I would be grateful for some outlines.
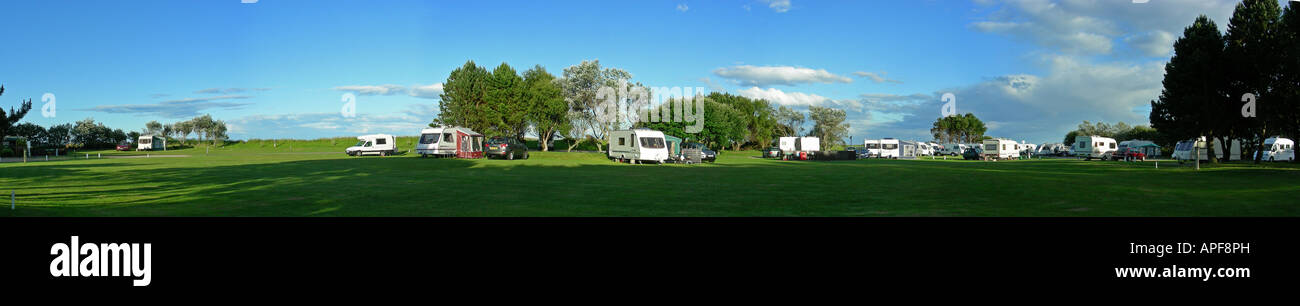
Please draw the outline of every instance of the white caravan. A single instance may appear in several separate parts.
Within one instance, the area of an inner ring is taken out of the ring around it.
[[[1029,143],[1022,143],[1017,144],[1017,149],[1020,153],[1020,155],[1028,155],[1032,153],[1036,154],[1037,149],[1037,145]]]
[[[435,128],[428,128],[421,130],[419,140],[414,151],[421,156],[474,158],[482,157],[482,149],[483,135],[463,127],[439,127]]]
[[[786,155],[791,154],[797,151],[797,141],[799,137],[779,137],[779,143],[778,147],[780,150],[782,155]]]
[[[1193,152],[1199,152],[1199,159],[1203,161],[1209,161],[1209,155],[1206,144],[1206,137],[1201,137],[1195,141],[1191,140],[1180,141],[1176,144],[1175,149],[1170,157],[1181,162],[1193,160]],[[1240,140],[1235,140],[1231,142],[1230,154],[1227,159],[1228,161],[1241,160],[1241,155]],[[1222,140],[1214,141],[1215,156],[1224,157]]]
[[[1048,156],[1052,155],[1059,156],[1063,156],[1069,153],[1071,148],[1061,143],[1045,143],[1039,146],[1035,154],[1041,156]]]
[[[397,150],[395,136],[384,134],[374,134],[372,135],[363,135],[356,138],[360,141],[355,145],[344,150],[346,154],[352,156],[360,156],[370,154],[385,156],[394,154]]]
[[[932,145],[934,144],[927,142],[920,142],[916,143],[916,147],[917,145],[916,154],[918,156],[931,156],[935,154],[935,149]]]
[[[864,149],[867,153],[868,157],[881,157],[881,140],[875,139],[865,139],[864,142]]]
[[[137,145],[137,151],[146,150],[144,151],[153,150],[160,150],[165,148],[165,143],[166,141],[164,137],[152,135],[143,135],[138,138]]]
[[[896,159],[901,156],[900,147],[900,143],[898,139],[892,138],[885,138],[880,140],[880,152],[879,157],[884,158],[889,158]]]
[[[620,162],[625,161],[635,164],[639,162],[649,162],[662,163],[667,160],[669,155],[664,134],[659,131],[647,129],[634,129],[613,131],[609,132],[607,153],[609,158],[614,159]]]
[[[1291,139],[1276,137],[1265,139],[1263,148],[1261,150],[1260,160],[1267,161],[1294,161],[1295,157],[1294,150],[1294,143]]]
[[[1002,159],[1014,159],[1020,157],[1020,151],[1018,145],[1015,141],[1006,139],[988,139],[983,141],[983,154],[985,158],[997,160]]]
[[[1087,161],[1095,158],[1102,159],[1108,159],[1112,153],[1119,149],[1115,139],[1093,135],[1095,136],[1076,136],[1075,143],[1072,153],[1077,157],[1084,157]]]
[[[816,152],[820,151],[820,139],[817,137],[800,137],[796,140],[796,144],[798,151],[811,152]]]

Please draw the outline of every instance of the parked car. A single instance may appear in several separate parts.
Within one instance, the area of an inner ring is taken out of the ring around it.
[[[701,149],[703,161],[712,162],[716,161],[717,152],[707,148],[704,144],[700,143],[685,143],[682,148],[696,148]]]
[[[768,158],[774,158],[779,157],[781,156],[781,152],[780,148],[776,147],[770,147],[763,151],[763,157]]]
[[[962,155],[964,160],[980,160],[983,150],[976,148],[966,148]]]
[[[486,142],[485,154],[490,158],[494,156],[510,160],[512,160],[518,157],[526,160],[529,156],[527,148],[523,143],[514,138],[502,137],[498,136],[490,138]]]
[[[1145,161],[1146,154],[1142,152],[1136,147],[1122,147],[1115,152],[1111,153],[1111,159],[1116,161],[1121,160],[1132,160]]]
[[[117,144],[115,148],[115,151],[129,151],[133,148],[129,142],[123,142],[118,144]]]

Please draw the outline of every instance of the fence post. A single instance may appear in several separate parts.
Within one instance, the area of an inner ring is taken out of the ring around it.
[[[11,190],[11,211],[15,209],[16,198],[15,191]]]

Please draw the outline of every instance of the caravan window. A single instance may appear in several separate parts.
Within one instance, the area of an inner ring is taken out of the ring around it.
[[[143,138],[142,140],[141,138],[139,142],[142,144],[151,144],[151,138]]]
[[[997,144],[986,144],[984,150],[989,151],[996,151],[998,147],[997,148]]]
[[[386,138],[379,138],[377,139],[376,140],[376,144],[381,145],[387,144],[386,143]]]
[[[1112,142],[1109,143],[1109,148],[1112,149],[1116,149],[1116,143]]]
[[[898,145],[896,144],[882,144],[883,149],[888,150],[894,150],[898,149]]]
[[[619,137],[618,140],[618,144],[621,146],[626,146],[626,142],[624,137]]]
[[[874,143],[870,143],[865,145],[865,147],[868,149],[880,149],[880,144]]]
[[[453,140],[452,135],[451,133],[445,133],[441,134],[443,135],[442,141],[445,142],[449,142]]]
[[[422,135],[420,140],[420,144],[432,144],[438,142],[439,138],[439,134],[426,134]]]
[[[665,148],[664,138],[648,137],[641,137],[640,140],[641,146],[644,148],[649,148],[654,149]]]

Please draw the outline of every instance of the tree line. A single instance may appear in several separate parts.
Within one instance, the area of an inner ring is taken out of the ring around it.
[[[776,137],[803,135],[822,137],[824,147],[841,144],[849,129],[844,110],[811,105],[807,117],[814,124],[807,134],[803,134],[804,114],[783,106],[776,108],[768,101],[751,99],[726,93],[709,93],[697,102],[703,103],[704,119],[703,128],[697,133],[687,133],[687,126],[694,122],[649,122],[638,119],[639,109],[621,109],[618,116],[606,116],[608,105],[601,104],[612,98],[622,105],[636,105],[636,101],[648,101],[652,92],[646,85],[632,81],[632,74],[623,69],[602,67],[598,60],[585,61],[564,69],[561,76],[555,76],[538,64],[521,75],[506,62],[489,71],[471,60],[451,72],[443,85],[439,113],[429,126],[462,126],[492,136],[521,138],[530,131],[537,134],[542,151],[549,150],[549,142],[557,137],[567,139],[569,151],[582,143],[591,143],[600,151],[606,144],[606,135],[612,130],[630,128],[649,128],[662,131],[669,135],[703,143],[714,148],[728,148],[734,150],[772,146]],[[664,109],[686,97],[674,97],[652,111],[669,112]],[[616,89],[617,95],[611,97],[610,88]]]
[[[1230,18],[1226,33],[1221,33],[1214,21],[1204,15],[1199,16],[1174,43],[1174,55],[1166,65],[1162,91],[1158,99],[1151,101],[1150,123],[1167,139],[1184,140],[1204,136],[1225,141],[1242,140],[1244,150],[1257,151],[1266,138],[1276,135],[1296,139],[1300,134],[1300,38],[1300,4],[1292,1],[1284,11],[1276,0],[1245,0],[1238,4]],[[1209,156],[1214,163],[1220,158],[1212,150]]]
[[[944,143],[972,143],[979,142],[986,138],[983,134],[988,131],[986,125],[979,119],[971,113],[967,113],[963,115],[946,116],[939,118],[934,122],[930,131],[935,140]]]
[[[1153,128],[1143,125],[1131,126],[1123,122],[1112,124],[1101,122],[1092,123],[1085,120],[1074,130],[1067,133],[1063,141],[1066,146],[1073,146],[1076,136],[1099,136],[1113,138],[1120,142],[1130,140],[1150,140],[1163,147],[1167,147],[1166,144],[1171,144],[1170,140]]]

